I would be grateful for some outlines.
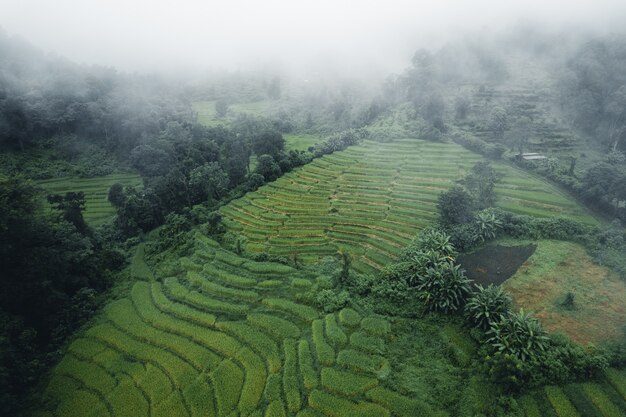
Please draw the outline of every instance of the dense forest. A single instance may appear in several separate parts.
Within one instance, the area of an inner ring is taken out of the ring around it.
[[[476,35],[436,50],[418,49],[404,71],[366,86],[359,82],[318,79],[303,85],[295,77],[271,73],[216,72],[193,80],[123,73],[111,68],[81,65],[43,52],[23,40],[0,33],[0,260],[3,290],[0,294],[0,409],[3,415],[27,415],[42,404],[38,396],[69,348],[76,360],[86,360],[72,349],[86,330],[104,314],[121,333],[124,297],[145,291],[143,279],[180,303],[167,314],[200,323],[199,312],[218,314],[219,329],[231,335],[243,334],[235,306],[219,317],[225,299],[257,300],[262,282],[247,285],[251,273],[267,273],[266,289],[279,288],[263,298],[260,313],[242,313],[254,330],[269,326],[253,320],[273,309],[295,315],[311,326],[299,328],[283,319],[270,326],[291,336],[279,338],[288,413],[264,415],[294,415],[304,407],[298,394],[288,394],[289,378],[297,378],[294,358],[309,355],[308,330],[317,350],[323,327],[329,340],[330,360],[320,355],[315,366],[321,366],[321,384],[330,391],[377,405],[342,415],[411,415],[422,407],[425,415],[530,415],[523,405],[537,388],[622,378],[626,357],[625,335],[585,347],[564,335],[546,331],[539,320],[521,309],[502,286],[475,284],[458,259],[499,239],[570,242],[581,246],[593,262],[626,281],[626,38],[619,36],[584,38],[521,31],[491,39]],[[463,378],[488,384],[490,404],[480,406],[478,388],[471,399],[452,395],[440,404],[423,399],[386,374],[349,379],[330,365],[346,360],[350,369],[365,366],[358,349],[341,351],[335,360],[333,348],[361,343],[369,361],[389,355],[392,369],[397,371],[404,349],[421,349],[433,358],[433,377],[445,396],[447,371],[453,388]],[[97,179],[116,174],[136,174],[140,185],[111,184],[103,191],[114,215],[102,224],[90,224],[87,191],[78,187],[56,194],[45,187],[46,181],[60,178]],[[202,246],[207,259],[220,259],[228,265],[214,274],[222,284],[230,279],[233,287],[199,284],[192,274],[212,268],[199,264],[198,246]],[[425,336],[409,338],[410,321],[419,319],[425,335],[434,328],[457,329],[444,336],[445,355]],[[334,415],[328,408],[349,406],[314,390],[307,398],[313,412],[301,416]],[[623,383],[599,382],[611,387],[613,414],[596,405],[595,415],[626,415]],[[536,202],[512,209],[502,204],[504,193],[525,181],[532,187],[514,197]],[[410,175],[443,169],[455,157],[453,172],[428,185]],[[575,312],[584,296],[567,287],[560,309]],[[387,320],[405,332],[385,351],[381,341],[389,333]],[[219,291],[218,306],[194,302],[195,287],[200,295]],[[396,411],[385,397],[387,391],[406,402],[407,411]],[[275,282],[281,270],[291,271],[291,287],[284,290]],[[406,199],[396,217],[414,219],[393,223],[393,199]],[[277,397],[269,381],[263,393],[269,411]],[[371,199],[369,206],[345,220],[359,199]],[[367,225],[387,243],[379,243],[354,225]],[[161,324],[158,331],[171,331],[200,345],[200,340]],[[240,110],[250,103],[267,103],[261,112]],[[231,364],[248,366],[241,347]],[[351,384],[368,386],[367,394],[350,394]],[[304,223],[302,236],[287,227],[290,221]],[[315,389],[317,375],[305,377],[303,387]],[[340,230],[323,222],[344,215]],[[339,202],[344,188],[363,191]],[[409,184],[390,197],[386,192],[404,181]],[[311,144],[294,146],[301,137],[315,137]],[[242,218],[273,210],[273,217]],[[137,327],[159,320],[144,315]],[[386,204],[391,207],[380,217],[375,207]],[[287,231],[268,238],[269,229]],[[451,413],[434,414],[438,405]],[[546,192],[534,201],[530,192]],[[202,118],[208,107],[210,123]],[[163,351],[176,351],[164,342]]]

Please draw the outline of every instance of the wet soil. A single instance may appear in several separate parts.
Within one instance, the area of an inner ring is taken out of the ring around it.
[[[535,251],[537,245],[532,244],[523,246],[512,246],[490,245],[469,254],[465,254],[458,256],[457,260],[467,272],[467,276],[476,282],[486,286],[490,284],[499,285],[514,274],[519,268]]]

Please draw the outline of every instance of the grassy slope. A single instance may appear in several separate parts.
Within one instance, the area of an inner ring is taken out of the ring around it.
[[[247,238],[247,250],[313,260],[342,251],[349,251],[353,256],[355,269],[368,272],[375,271],[393,259],[418,231],[436,220],[436,203],[438,195],[467,173],[480,157],[454,144],[435,143],[416,140],[401,140],[391,143],[366,142],[362,145],[321,158],[234,202],[222,209],[227,228]],[[495,164],[497,170],[506,174],[496,190],[499,196],[498,205],[514,212],[539,216],[559,215],[589,223],[596,223],[594,219],[572,200],[544,181],[508,165]]]
[[[483,385],[467,386],[462,368],[474,349],[458,326],[424,321],[395,320],[391,325],[383,318],[362,319],[366,313],[346,312],[327,315],[298,301],[307,290],[318,285],[315,277],[278,264],[253,262],[219,248],[215,242],[196,234],[193,240],[195,248],[191,256],[162,261],[148,274],[141,259],[134,259],[142,273],[133,274],[137,281],[128,297],[109,303],[99,320],[69,346],[68,352],[52,373],[44,395],[49,406],[35,414],[41,416],[199,416],[407,416],[448,415],[433,410],[444,407],[454,410],[460,405],[459,395],[475,398]],[[401,352],[415,352],[406,358]],[[492,404],[495,398],[488,397],[486,401]]]
[[[45,189],[47,193],[62,194],[81,191],[85,193],[86,201],[86,208],[84,214],[84,218],[90,226],[97,226],[106,222],[115,214],[115,210],[108,201],[107,197],[109,189],[114,183],[120,183],[125,186],[142,186],[141,176],[133,174],[112,174],[106,176],[91,178],[73,178],[69,177],[38,181],[35,183]]]
[[[609,340],[619,339],[623,337],[623,325],[626,321],[626,308],[623,302],[626,298],[626,284],[607,268],[595,264],[582,246],[573,243],[557,241],[539,241],[536,251],[513,277],[509,278],[503,285],[512,296],[517,306],[529,311],[533,311],[549,331],[562,331],[573,340],[584,345],[589,342],[598,343]],[[570,310],[560,306],[569,291],[575,296],[575,307]],[[506,244],[516,244],[531,243],[510,240]]]

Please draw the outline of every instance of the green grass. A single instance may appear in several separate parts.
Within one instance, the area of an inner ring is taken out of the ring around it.
[[[309,147],[313,146],[317,143],[322,142],[323,138],[314,135],[302,134],[284,134],[283,136],[285,140],[285,151],[295,150],[306,151]]]
[[[68,192],[84,192],[86,201],[84,214],[83,215],[86,222],[91,226],[97,226],[109,222],[115,214],[115,209],[107,200],[109,188],[115,183],[120,183],[124,186],[141,187],[142,183],[141,177],[135,174],[112,174],[106,176],[90,178],[75,178],[71,177],[50,179],[46,180],[36,181],[36,184],[43,188],[47,194],[59,194],[63,195]]]

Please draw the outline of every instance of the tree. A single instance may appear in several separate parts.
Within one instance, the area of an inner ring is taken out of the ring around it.
[[[437,206],[439,213],[439,221],[444,226],[451,226],[466,223],[473,219],[473,215],[475,203],[473,197],[462,187],[457,185],[449,190],[440,194],[438,198]]]
[[[455,119],[460,121],[461,120],[465,120],[471,108],[471,103],[470,99],[466,96],[458,96],[455,100],[454,106],[455,114]]]
[[[123,204],[125,200],[125,196],[123,186],[121,183],[114,183],[109,190],[107,199],[115,208],[119,208]]]
[[[192,204],[196,204],[206,200],[218,200],[225,195],[228,189],[229,179],[226,173],[217,162],[212,162],[200,166],[192,170],[190,174],[189,185],[190,191],[192,198]]]
[[[489,118],[489,127],[494,134],[496,138],[500,140],[503,138],[504,134],[509,127],[509,120],[508,115],[506,110],[501,107],[495,106],[491,111]]]
[[[476,201],[476,208],[481,209],[492,207],[495,203],[496,198],[495,189],[495,184],[499,181],[501,177],[488,161],[480,161],[474,165],[469,175],[464,178],[461,182],[470,192]]]
[[[241,136],[236,136],[224,142],[222,150],[223,162],[223,166],[229,178],[231,188],[243,182],[247,173],[250,155],[250,151],[245,142]]]
[[[471,291],[471,281],[465,275],[465,271],[461,269],[460,265],[455,265],[450,261],[438,262],[426,268],[425,272],[416,274],[414,286],[418,292],[418,296],[428,309],[445,313],[455,312],[461,309]]]
[[[275,160],[279,160],[281,153],[284,149],[285,141],[281,133],[274,130],[264,130],[264,131],[253,136],[251,140],[251,147],[255,154],[258,156],[267,154],[272,156]]]
[[[272,181],[278,178],[282,173],[280,167],[276,162],[272,156],[268,155],[260,155],[257,161],[257,166],[255,170],[256,173],[262,175],[266,181]]]
[[[228,103],[226,100],[222,99],[218,99],[215,103],[215,111],[218,118],[223,118],[227,115],[228,109]]]
[[[82,214],[85,209],[85,204],[86,202],[84,192],[67,192],[64,196],[58,195],[48,195],[47,198],[48,202],[53,205],[55,209],[61,211],[64,220],[74,225],[79,232],[84,235],[88,232],[88,227],[84,219]]]
[[[131,165],[140,172],[142,176],[149,177],[164,175],[170,168],[173,162],[170,156],[164,150],[156,148],[150,145],[139,145],[132,150],[130,156]]]

